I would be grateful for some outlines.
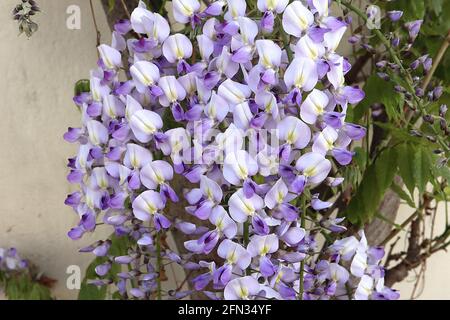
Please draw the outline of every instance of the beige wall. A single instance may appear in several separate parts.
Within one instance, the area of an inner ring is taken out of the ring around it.
[[[69,126],[80,126],[79,114],[72,102],[74,84],[78,79],[89,77],[89,71],[96,63],[95,33],[91,18],[88,0],[38,0],[43,12],[37,19],[40,29],[29,41],[24,35],[18,37],[18,26],[10,17],[10,12],[20,0],[1,0],[0,5],[0,20],[2,24],[0,31],[0,88],[1,93],[0,106],[3,119],[0,128],[0,247],[14,246],[26,257],[36,262],[47,275],[58,280],[54,294],[60,298],[75,298],[78,293],[65,289],[65,272],[68,265],[77,264],[84,268],[91,259],[90,255],[76,253],[78,248],[95,240],[91,238],[75,244],[66,235],[67,231],[77,223],[77,216],[63,203],[67,193],[73,191],[65,179],[66,172],[66,159],[76,153],[76,147],[64,142],[62,136]],[[75,3],[81,7],[81,30],[67,30],[66,25],[66,7]],[[94,1],[99,23],[105,41],[111,39],[100,1]]]
[[[11,9],[21,0],[0,0],[0,20],[2,24],[0,31],[0,106],[3,119],[0,131],[0,247],[16,246],[24,256],[36,262],[47,275],[58,280],[54,293],[59,299],[73,299],[78,294],[65,288],[67,265],[78,264],[82,269],[92,260],[90,255],[76,253],[78,248],[96,240],[93,236],[77,243],[67,239],[66,232],[78,222],[75,214],[63,204],[66,194],[73,191],[65,179],[67,171],[65,165],[67,158],[75,154],[76,148],[64,142],[62,136],[68,126],[79,126],[79,115],[71,101],[74,83],[81,78],[86,78],[96,61],[95,33],[90,15],[89,0],[38,0],[43,12],[38,18],[40,29],[29,41],[23,36],[17,38],[17,24],[10,19]],[[450,256],[442,253],[432,258],[428,265],[427,280],[423,298],[450,298]],[[66,7],[74,3],[81,7],[82,17],[81,30],[72,31],[66,28]],[[110,37],[104,14],[100,6],[99,0],[95,0],[95,10],[104,41],[109,41]],[[400,285],[404,298],[408,297],[411,285],[407,283]],[[96,233],[95,237],[101,238],[102,234]]]

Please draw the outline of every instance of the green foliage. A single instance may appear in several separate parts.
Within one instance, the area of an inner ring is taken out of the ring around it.
[[[382,152],[376,160],[369,166],[365,172],[362,180],[348,206],[346,212],[347,217],[353,224],[362,224],[370,220],[375,214],[387,188],[391,185],[392,181],[397,170],[397,150],[394,148],[388,148]]]
[[[354,108],[353,115],[353,121],[359,122],[370,106],[376,103],[382,103],[385,107],[390,120],[396,120],[400,117],[401,108],[403,107],[404,101],[402,96],[394,91],[394,84],[391,82],[387,82],[376,75],[371,75],[368,79],[363,89],[366,95],[365,99]]]
[[[51,294],[49,288],[32,279],[29,273],[18,273],[16,274],[8,275],[0,274],[0,283],[4,290],[6,297],[10,300],[52,300]]]
[[[78,300],[105,300],[107,297],[107,286],[102,286],[98,287],[94,285],[88,283],[88,281],[98,278],[95,269],[98,265],[105,263],[109,259],[106,257],[97,257],[87,268],[85,277],[82,282],[78,297]],[[110,238],[112,242],[109,253],[113,256],[119,256],[127,254],[127,249],[130,244],[128,237],[118,237],[113,234]],[[108,274],[103,278],[106,279],[116,280],[116,275],[121,271],[121,265],[113,263],[111,268]]]
[[[84,92],[90,92],[90,81],[86,79],[82,79],[78,81],[77,81],[75,85],[74,90],[75,96],[77,96]]]
[[[405,143],[398,147],[399,152],[401,155],[401,159],[404,159],[399,167],[399,173],[405,185],[409,191],[412,196],[415,188],[414,169],[415,171],[413,159],[416,151],[412,144]]]
[[[448,167],[436,168],[435,158],[430,150],[426,147],[420,144],[414,144],[409,142],[405,142],[395,146],[384,149],[380,154],[366,170],[354,196],[353,196],[347,209],[346,217],[353,223],[364,224],[372,219],[377,212],[379,206],[387,189],[390,188],[398,194],[400,198],[407,202],[412,207],[416,207],[412,196],[416,187],[421,195],[426,191],[426,186],[434,177],[450,175],[450,171]],[[396,174],[400,175],[410,195],[392,180]]]
[[[421,194],[425,191],[426,185],[431,179],[431,159],[429,151],[422,148],[417,148],[414,153],[412,160],[414,169],[413,176],[416,185],[419,190],[420,194]]]
[[[391,188],[402,200],[406,201],[406,202],[410,207],[415,208],[416,206],[413,199],[411,197],[408,193],[404,191],[402,187],[393,182],[391,186]]]
[[[96,258],[87,268],[85,277],[82,282],[78,297],[78,300],[103,300],[106,298],[107,288],[106,286],[102,286],[98,287],[91,284],[88,284],[88,280],[96,278],[97,276],[95,272],[95,267],[105,262],[106,258]]]
[[[109,13],[111,13],[115,6],[116,2],[115,0],[108,0],[108,7]]]

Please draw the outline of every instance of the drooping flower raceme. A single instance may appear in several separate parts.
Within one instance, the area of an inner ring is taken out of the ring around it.
[[[346,111],[364,98],[360,88],[345,86],[344,76],[351,66],[335,51],[346,29],[345,22],[329,15],[329,0],[297,1],[257,1],[257,19],[246,15],[247,3],[242,0],[215,1],[203,9],[197,0],[178,0],[173,2],[174,18],[180,23],[189,24],[193,32],[171,34],[169,23],[159,14],[150,12],[142,2],[131,15],[131,21],[121,21],[116,25],[111,46],[101,44],[99,67],[91,72],[90,90],[74,98],[82,114],[82,127],[69,129],[65,136],[66,141],[80,144],[78,154],[69,161],[69,182],[79,185],[79,190],[69,195],[66,201],[76,212],[80,222],[68,234],[74,240],[102,225],[110,226],[117,239],[127,239],[127,250],[119,254],[112,251],[113,240],[99,241],[81,250],[105,259],[96,269],[99,278],[91,282],[97,285],[109,285],[114,280],[120,295],[137,299],[162,298],[161,275],[163,265],[175,263],[200,275],[188,280],[192,290],[200,291],[212,299],[395,299],[398,294],[383,285],[382,248],[369,247],[363,233],[341,239],[338,235],[347,229],[341,225],[344,218],[319,218],[333,204],[317,187],[337,188],[344,180],[339,174],[339,168],[352,162],[351,142],[364,138],[365,128],[346,122]],[[177,230],[185,235],[184,247],[170,248],[163,239],[171,230]],[[337,240],[318,254],[319,231],[329,234]],[[177,299],[192,294],[191,290],[179,289],[170,291],[169,297]],[[126,266],[114,278],[110,274],[113,265]]]

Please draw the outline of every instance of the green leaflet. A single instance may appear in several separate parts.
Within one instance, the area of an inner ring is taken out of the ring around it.
[[[379,204],[380,204],[387,189],[391,188],[398,194],[400,198],[406,201],[411,207],[416,207],[412,196],[417,187],[421,195],[426,190],[426,186],[433,176],[439,176],[446,177],[450,175],[450,170],[444,167],[437,170],[435,160],[431,151],[421,144],[417,144],[406,142],[390,148],[385,149],[371,165],[367,169],[364,173],[363,178],[348,206],[346,215],[352,223],[363,224],[371,220],[378,209]],[[409,195],[399,186],[392,182],[397,171],[401,177],[410,194]]]
[[[413,175],[416,185],[419,190],[421,194],[425,191],[426,185],[431,178],[431,166],[432,164],[430,154],[427,150],[421,148],[414,151],[413,164],[414,170]]]
[[[90,92],[90,80],[84,79],[80,79],[82,80],[77,81],[75,85],[74,90],[75,96],[77,96],[84,92]]]
[[[376,75],[371,75],[368,79],[363,89],[366,95],[365,99],[356,106],[353,112],[353,117],[352,122],[359,122],[370,106],[376,103],[382,103],[385,107],[388,115],[390,119],[398,119],[400,115],[400,110],[404,103],[403,98],[401,95],[395,92],[393,83],[384,81]]]
[[[416,206],[413,200],[409,194],[402,189],[402,187],[401,187],[394,182],[393,182],[391,186],[391,188],[400,198],[401,199],[407,202],[407,203],[410,207],[415,208]]]
[[[82,282],[78,297],[78,300],[104,300],[106,297],[107,290],[106,286],[97,287],[93,285],[87,283],[88,280],[97,278],[95,271],[96,266],[105,262],[106,259],[102,258],[96,258],[87,268],[85,277]]]
[[[396,141],[403,142],[409,142],[413,144],[418,145],[425,146],[430,144],[425,139],[415,136],[411,135],[408,131],[401,127],[399,127],[392,123],[384,123],[375,121],[377,122],[372,123],[377,126],[390,133],[392,137],[396,139]]]
[[[51,294],[49,289],[41,284],[32,280],[29,274],[21,274],[23,275],[12,276],[11,278],[5,279],[5,294],[9,300],[52,300]]]
[[[110,14],[113,10],[115,6],[116,2],[115,0],[108,0],[108,9]]]
[[[82,282],[78,297],[78,300],[105,300],[107,295],[107,287],[105,286],[98,287],[90,284],[88,284],[88,280],[91,280],[99,278],[95,272],[95,268],[100,264],[105,263],[108,259],[105,257],[97,257],[87,268],[85,277]],[[112,242],[109,253],[114,256],[126,255],[129,242],[128,237],[117,237],[113,234],[110,238]],[[119,264],[113,263],[110,271],[104,278],[114,279],[119,271],[120,272],[121,267]]]
[[[421,195],[425,191],[427,183],[432,179],[431,168],[436,165],[432,159],[432,153],[428,148],[414,144],[406,143],[398,146],[399,154],[399,162],[398,166],[400,175],[411,195],[413,195],[415,188],[417,187]]]
[[[404,183],[411,195],[413,195],[416,184],[414,176],[415,167],[414,166],[414,161],[412,161],[416,152],[416,148],[414,148],[412,144],[407,143],[397,146],[399,154],[400,163],[399,168],[399,173]]]
[[[363,224],[373,218],[383,197],[385,192],[390,186],[397,171],[397,152],[396,148],[389,148],[382,152],[376,160],[369,166],[365,172],[362,180],[355,194],[351,200],[347,208],[346,213],[347,218],[354,224]]]
[[[430,5],[436,15],[440,15],[440,14],[442,11],[444,0],[430,0]]]

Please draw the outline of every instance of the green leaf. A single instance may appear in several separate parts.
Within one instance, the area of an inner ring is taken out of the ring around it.
[[[403,200],[407,202],[410,207],[415,208],[416,206],[412,198],[398,185],[394,182],[393,182],[391,186],[391,189]]]
[[[105,262],[105,258],[96,258],[87,268],[85,277],[82,282],[78,297],[78,300],[104,300],[106,297],[107,290],[106,286],[97,287],[91,284],[87,284],[88,280],[97,278],[95,271],[96,266]]]
[[[384,194],[391,184],[395,174],[397,171],[397,152],[396,148],[390,148],[383,151],[375,161],[369,166],[365,172],[362,180],[355,194],[352,198],[347,209],[346,215],[350,221],[355,224],[363,224],[371,219],[377,211]]]
[[[445,195],[450,196],[450,187],[448,186],[447,185],[444,189],[444,191]]]
[[[393,123],[386,123],[375,121],[374,124],[375,125],[390,133],[392,137],[399,141],[404,142],[410,142],[414,144],[418,144],[425,145],[427,144],[426,140],[423,139],[419,137],[411,135],[408,131],[403,128],[397,126]]]
[[[414,162],[411,160],[414,158],[416,151],[412,144],[406,143],[397,146],[400,161],[399,166],[399,172],[402,179],[407,188],[411,195],[413,195],[416,186],[416,182],[414,178],[414,173],[415,169]]]
[[[52,300],[51,294],[49,288],[46,287],[38,283],[34,283],[30,292],[28,296],[27,300]]]
[[[372,104],[381,103],[386,107],[386,112],[390,119],[397,119],[400,115],[400,110],[404,103],[402,95],[395,92],[393,82],[387,82],[376,75],[371,75],[368,79],[363,89],[366,95],[365,99],[356,106],[353,113],[353,117],[352,121],[356,122],[360,120]]]
[[[113,10],[115,6],[116,2],[115,0],[108,0],[108,10],[110,14]]]
[[[446,165],[440,167],[436,165],[432,165],[433,176],[436,178],[440,177],[446,180],[448,181],[446,182],[450,182],[450,169],[448,166],[444,166]]]
[[[431,160],[430,153],[424,149],[420,148],[415,152],[413,160],[413,164],[414,168],[413,175],[415,182],[421,194],[425,191],[426,185],[431,178]]]
[[[105,300],[107,293],[107,287],[105,286],[98,287],[91,284],[88,284],[88,280],[91,280],[99,278],[95,272],[95,268],[100,264],[105,263],[108,259],[105,257],[98,257],[87,267],[85,278],[83,279],[78,297],[78,300]],[[110,238],[111,240],[111,245],[109,253],[113,256],[117,256],[126,255],[130,242],[128,237],[118,237],[113,234]],[[109,272],[105,277],[111,279],[116,279],[118,273],[121,269],[121,265],[112,262],[112,266]]]
[[[430,0],[430,5],[436,15],[439,16],[442,11],[443,3],[444,0]]]
[[[90,92],[90,81],[86,79],[82,79],[78,81],[77,81],[74,88],[75,96],[77,96],[84,92]]]
[[[42,285],[31,278],[30,274],[26,273],[27,274],[14,274],[10,277],[4,277],[5,294],[9,300],[52,300],[51,294],[49,288]]]

